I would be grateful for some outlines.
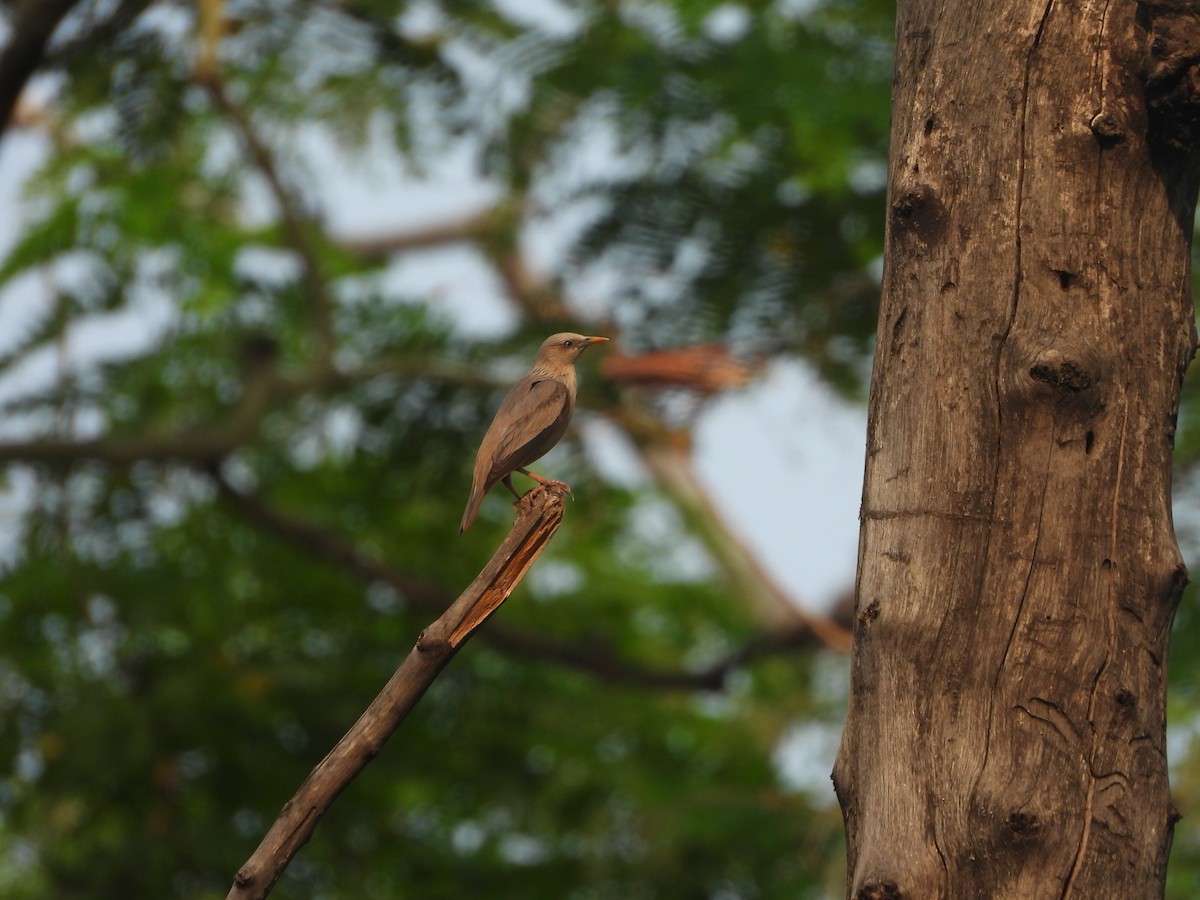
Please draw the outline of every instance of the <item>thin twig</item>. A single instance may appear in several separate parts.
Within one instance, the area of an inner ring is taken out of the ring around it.
[[[383,748],[389,738],[461,646],[512,592],[556,532],[563,515],[563,493],[551,485],[532,491],[520,502],[518,520],[498,551],[463,594],[436,621],[421,633],[411,652],[357,722],[319,764],[284,807],[255,852],[239,870],[226,900],[259,900],[266,897],[296,852],[307,842],[317,824],[339,794]]]
[[[0,464],[8,462],[43,463],[69,463],[84,459],[125,466],[141,460],[203,463],[224,457],[254,438],[261,421],[275,401],[291,399],[322,391],[348,387],[378,378],[393,377],[412,379],[424,378],[488,390],[498,388],[498,382],[464,366],[433,359],[380,358],[349,369],[329,368],[317,365],[302,371],[283,373],[265,361],[245,374],[242,397],[220,421],[204,425],[183,427],[173,431],[132,435],[108,435],[84,439],[41,437],[0,444]],[[6,404],[3,412],[19,408],[14,404]]]
[[[285,238],[300,260],[304,290],[308,297],[316,335],[318,358],[326,365],[332,364],[336,341],[333,322],[333,303],[316,247],[310,236],[311,219],[285,184],[275,160],[274,152],[258,133],[249,115],[230,97],[218,73],[196,72],[197,81],[206,88],[217,109],[231,124],[246,147],[256,167],[263,176],[278,207]]]
[[[633,440],[636,448],[659,486],[668,492],[684,514],[696,524],[698,532],[729,577],[749,598],[757,615],[770,632],[781,631],[787,633],[797,628],[807,629],[828,648],[844,653],[850,650],[852,635],[846,627],[822,615],[805,610],[765,569],[755,553],[730,528],[696,473],[686,445],[674,438],[659,419],[627,398],[614,414],[618,424]]]

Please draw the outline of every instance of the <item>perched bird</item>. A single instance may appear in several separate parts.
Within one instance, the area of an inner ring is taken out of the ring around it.
[[[541,345],[530,372],[510,390],[502,402],[480,446],[475,463],[471,492],[460,525],[460,534],[470,527],[486,494],[499,480],[520,500],[520,496],[511,483],[511,473],[520,472],[541,484],[562,484],[541,477],[525,468],[554,447],[565,433],[573,411],[577,389],[575,363],[584,348],[609,339],[565,332],[551,335]]]

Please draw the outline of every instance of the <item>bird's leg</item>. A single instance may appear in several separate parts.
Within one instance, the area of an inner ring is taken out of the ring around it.
[[[503,477],[502,482],[519,502],[522,496],[514,487],[511,481],[511,474]]]
[[[516,471],[520,472],[535,481],[542,486],[555,486],[559,488],[569,495],[573,495],[569,486],[565,483],[557,480],[547,479],[532,472],[524,468],[517,467]]]

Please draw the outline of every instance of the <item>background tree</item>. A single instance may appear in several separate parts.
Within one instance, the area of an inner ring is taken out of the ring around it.
[[[854,385],[872,325],[874,284],[865,267],[877,253],[888,19],[864,6],[807,12],[748,7],[722,25],[715,6],[565,8],[566,30],[479,3],[79,3],[53,34],[28,27],[33,6],[8,6],[9,54],[41,59],[46,80],[16,110],[16,127],[45,141],[45,162],[28,183],[27,223],[2,266],[19,326],[4,345],[6,459],[22,528],[4,577],[1,892],[6,896],[220,896],[284,799],[369,700],[426,623],[488,555],[509,523],[503,503],[489,503],[467,536],[456,535],[474,450],[501,390],[545,334],[567,325],[622,338],[615,370],[585,372],[580,425],[604,419],[655,481],[643,491],[606,483],[577,439],[558,465],[580,499],[521,595],[454,664],[387,751],[339,801],[278,888],[282,896],[613,896],[809,894],[841,881],[837,813],[781,778],[775,755],[797,721],[837,727],[839,670],[845,630],[826,623],[818,639],[718,519],[689,462],[687,428],[707,395],[743,382],[767,353],[804,352],[841,385]],[[394,234],[342,227],[344,198],[324,188],[339,165],[430,170],[455,153],[489,176],[495,199],[485,211]],[[512,328],[484,342],[397,277],[397,258],[464,243],[490,268],[510,303]],[[571,233],[571,251],[544,274],[529,258],[537,228]]]
[[[28,181],[21,233],[5,258],[0,384],[13,541],[0,588],[0,894],[6,897],[218,897],[283,801],[377,690],[425,622],[460,589],[508,526],[503,504],[488,505],[467,537],[454,536],[475,445],[501,389],[545,334],[564,325],[619,336],[624,354],[585,374],[580,425],[604,423],[649,475],[644,488],[614,482],[577,432],[558,463],[580,498],[527,587],[445,673],[398,738],[341,799],[280,884],[285,897],[503,896],[838,896],[843,884],[841,825],[830,798],[799,790],[781,775],[779,757],[789,735],[835,735],[845,704],[845,629],[796,611],[720,519],[690,463],[689,430],[706,399],[751,377],[770,356],[800,357],[847,394],[857,392],[874,328],[891,60],[891,6],[882,2],[549,4],[534,18],[519,3],[65,1],[1,3],[0,105],[7,143],[40,140],[44,159]],[[484,211],[386,234],[348,228],[343,168],[435,173],[448,157],[487,177],[493,200]],[[484,263],[508,302],[510,328],[485,339],[404,279],[403,259],[464,244]],[[1193,897],[1197,837],[1179,831],[1173,896]],[[1194,678],[1186,660],[1176,718],[1194,721]],[[1191,753],[1178,774],[1183,811],[1196,773]],[[550,232],[564,252],[537,256],[536,239]],[[1185,607],[1178,634],[1192,641],[1196,624]]]

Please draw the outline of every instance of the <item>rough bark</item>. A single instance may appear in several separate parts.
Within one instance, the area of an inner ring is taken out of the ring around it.
[[[903,0],[899,5],[885,277],[869,417],[850,706],[834,776],[848,834],[848,895],[855,898],[1161,897],[1173,822],[1165,758],[1165,665],[1169,629],[1186,577],[1171,522],[1171,450],[1181,377],[1194,349],[1189,257],[1196,194],[1200,21],[1195,3],[1074,2]]]

